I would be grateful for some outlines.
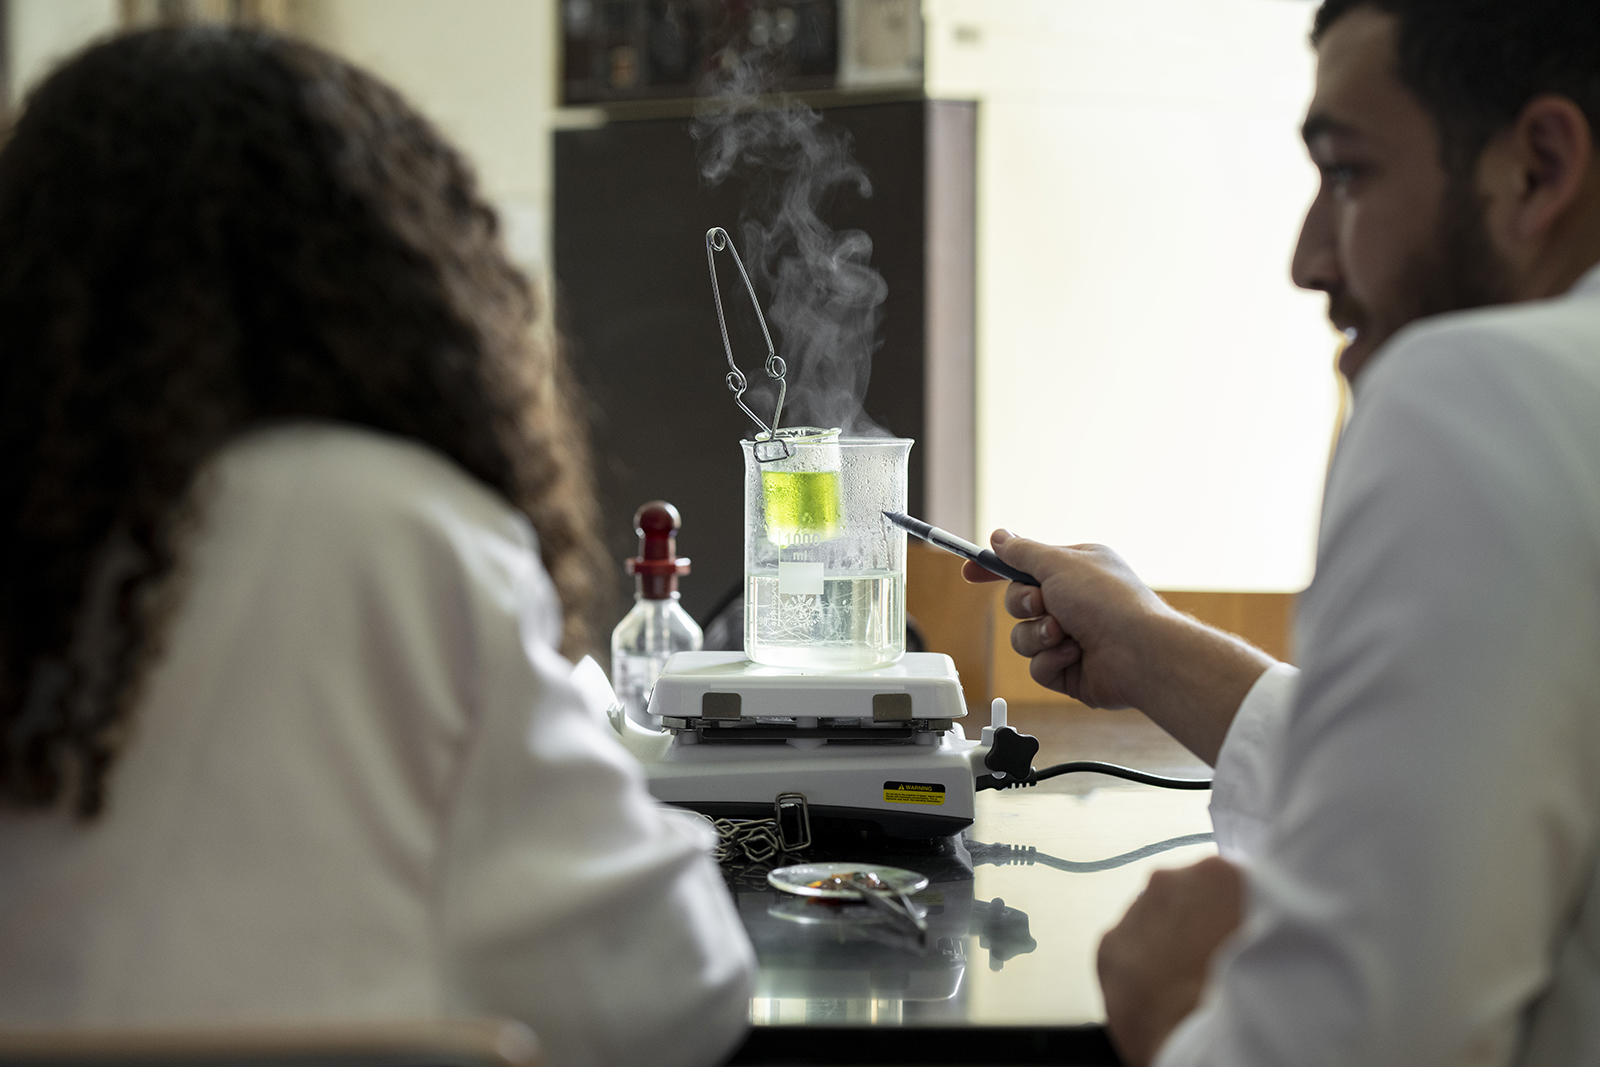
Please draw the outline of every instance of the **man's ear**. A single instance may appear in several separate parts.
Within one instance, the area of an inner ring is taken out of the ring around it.
[[[1506,233],[1516,244],[1541,243],[1582,196],[1595,155],[1594,135],[1584,113],[1570,98],[1545,94],[1528,103],[1514,124],[1486,152],[1486,161],[1498,174],[1489,179],[1498,192],[1508,194],[1501,206]]]

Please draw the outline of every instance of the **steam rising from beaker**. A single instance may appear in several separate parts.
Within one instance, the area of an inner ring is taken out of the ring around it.
[[[724,75],[694,124],[703,179],[714,186],[737,174],[751,178],[750,194],[739,224],[739,247],[759,289],[771,294],[767,316],[778,334],[778,348],[789,367],[786,423],[842,428],[847,436],[884,433],[862,411],[887,283],[870,265],[872,240],[861,230],[832,231],[819,217],[819,207],[840,188],[867,198],[873,192],[866,172],[853,158],[849,133],[825,123],[819,113],[795,101],[763,99],[764,76],[749,56]]]

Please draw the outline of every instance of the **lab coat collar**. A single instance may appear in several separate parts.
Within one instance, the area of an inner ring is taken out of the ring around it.
[[[1600,294],[1600,262],[1588,270],[1572,287],[1568,292],[1575,294],[1585,293],[1590,294]]]
[[[1590,296],[1600,296],[1600,263],[1596,263],[1587,270],[1571,287],[1565,295],[1570,297],[1579,295]],[[1361,373],[1352,384],[1352,392],[1355,399],[1360,400],[1364,391],[1363,387],[1371,378],[1370,373]],[[1368,371],[1372,369],[1371,364],[1388,348],[1395,342],[1393,337],[1369,360]]]

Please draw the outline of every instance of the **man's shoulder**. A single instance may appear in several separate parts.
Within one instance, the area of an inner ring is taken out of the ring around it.
[[[1590,486],[1600,479],[1600,330],[1600,296],[1587,295],[1446,314],[1415,324],[1398,334],[1358,384],[1355,414],[1342,453],[1349,453],[1345,467],[1387,477],[1410,463],[1426,483],[1449,471],[1471,470],[1474,492],[1501,491],[1518,501],[1553,486]],[[1588,516],[1600,505],[1590,491],[1568,493],[1572,505]],[[1548,511],[1553,502],[1541,495],[1537,506]]]
[[[1371,369],[1370,381],[1361,383],[1360,392],[1384,391],[1416,384],[1435,385],[1476,381],[1499,385],[1514,381],[1520,391],[1530,389],[1584,395],[1600,390],[1600,293],[1582,292],[1553,299],[1472,309],[1435,316],[1410,325],[1398,333]]]
[[[1467,435],[1476,447],[1523,450],[1541,443],[1549,450],[1592,466],[1600,451],[1600,369],[1600,293],[1582,292],[1555,299],[1483,308],[1435,316],[1400,331],[1357,383],[1357,420],[1387,423],[1395,418],[1420,430],[1422,426],[1449,427],[1448,436]]]

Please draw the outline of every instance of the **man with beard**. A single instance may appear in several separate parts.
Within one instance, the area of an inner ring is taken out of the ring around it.
[[[1331,319],[1349,338],[1340,367],[1355,385],[1356,408],[1328,477],[1315,580],[1300,601],[1300,672],[1168,608],[1107,548],[1052,548],[998,531],[995,550],[1043,584],[1008,588],[1014,645],[1038,681],[1098,706],[1138,706],[1217,769],[1212,810],[1225,857],[1157,876],[1100,948],[1100,969],[1111,1033],[1129,1064],[1600,1064],[1600,434],[1600,5],[1591,0],[1326,0],[1316,16],[1317,84],[1303,133],[1323,178],[1292,262],[1295,282],[1328,293]]]

